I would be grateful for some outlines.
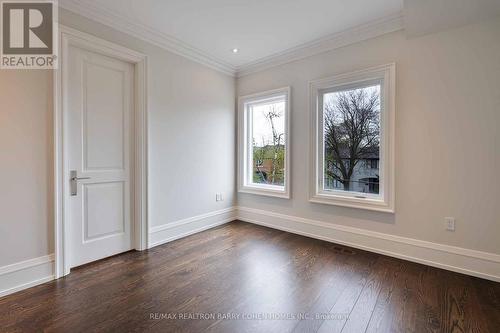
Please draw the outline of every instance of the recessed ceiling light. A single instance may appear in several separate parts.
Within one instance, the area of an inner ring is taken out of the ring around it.
[[[237,48],[233,48],[232,51],[234,53],[238,53],[239,49]]]

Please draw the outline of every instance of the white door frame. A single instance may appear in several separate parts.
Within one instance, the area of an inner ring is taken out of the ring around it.
[[[79,46],[92,51],[134,64],[134,101],[135,105],[133,114],[134,124],[134,137],[133,142],[134,152],[133,159],[131,205],[132,209],[132,223],[133,247],[137,250],[143,250],[148,248],[148,184],[147,147],[148,143],[147,124],[147,56],[124,47],[59,24],[59,44],[60,48],[59,67],[54,73],[54,143],[55,173],[54,177],[55,252],[55,273],[56,279],[70,273],[69,253],[71,248],[68,243],[70,239],[69,230],[69,178],[67,146],[67,133],[65,133],[68,109],[66,96],[68,79],[68,51],[69,45]]]

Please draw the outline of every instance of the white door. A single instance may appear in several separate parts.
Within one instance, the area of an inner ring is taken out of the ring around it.
[[[134,69],[132,64],[71,45],[68,51],[67,89],[68,168],[72,174],[68,176],[71,192],[69,199],[70,235],[70,266],[74,267],[132,249],[131,215],[131,168],[133,156],[131,141],[134,101]]]

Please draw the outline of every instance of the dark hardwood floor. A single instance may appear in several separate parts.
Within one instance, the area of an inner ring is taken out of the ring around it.
[[[231,332],[500,332],[500,284],[355,249],[241,222],[235,222],[142,252],[130,252],[77,268],[69,276],[0,299],[0,332]]]

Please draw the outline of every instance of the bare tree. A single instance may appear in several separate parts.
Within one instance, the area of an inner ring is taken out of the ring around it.
[[[274,119],[283,117],[283,111],[278,108],[273,104],[265,114],[266,119],[268,120],[271,126],[272,132],[272,162],[271,179],[271,183],[274,184],[275,182],[277,170],[279,166],[280,158],[279,154],[281,142],[283,138],[284,134],[277,131],[274,123]]]
[[[366,158],[369,154],[379,147],[380,124],[379,119],[380,114],[379,95],[378,90],[370,93],[365,89],[358,89],[354,90],[336,93],[336,98],[326,102],[324,108],[324,129],[325,151],[325,175],[331,179],[338,180],[343,186],[344,190],[350,190],[351,186],[351,179],[356,166],[361,159]]]
[[[263,149],[255,149],[256,145],[255,141],[253,142],[254,152],[254,162],[257,174],[258,174],[262,182],[266,181],[266,176],[261,168],[261,164],[265,159],[265,150]],[[262,147],[265,147],[266,143],[264,137],[262,137]]]

